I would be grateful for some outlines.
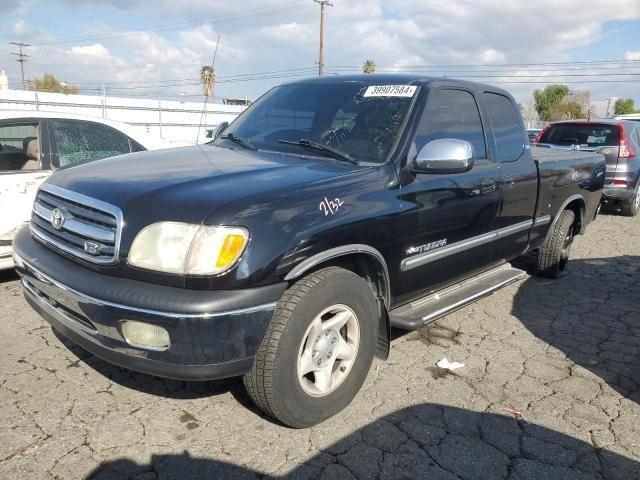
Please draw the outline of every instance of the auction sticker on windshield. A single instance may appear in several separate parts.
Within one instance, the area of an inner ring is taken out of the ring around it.
[[[374,86],[369,86],[362,97],[412,97],[418,87],[407,85],[376,85]]]

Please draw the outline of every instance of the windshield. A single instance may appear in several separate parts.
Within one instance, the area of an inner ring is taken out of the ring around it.
[[[601,124],[581,124],[563,123],[551,126],[540,138],[539,143],[543,143],[566,146],[577,145],[584,147],[596,148],[606,146],[618,146],[620,138],[619,128],[615,125]]]
[[[380,163],[385,161],[399,133],[418,87],[403,85],[384,85],[373,86],[349,82],[331,83],[313,83],[284,85],[271,90],[234,121],[214,143],[218,144],[231,141],[227,134],[246,141],[255,148],[292,153],[303,153],[336,157],[329,152],[317,148],[312,151],[300,144],[282,143],[281,141],[297,142],[304,139],[325,145],[346,154],[357,161]]]

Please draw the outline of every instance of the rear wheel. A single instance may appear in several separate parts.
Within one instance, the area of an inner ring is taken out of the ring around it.
[[[631,199],[627,201],[621,203],[621,213],[625,216],[629,216],[633,217],[637,215],[640,210],[640,180],[637,186]]]
[[[376,298],[366,282],[356,274],[342,268],[330,267],[313,273],[295,283],[283,295],[276,308],[251,370],[244,377],[245,386],[250,396],[259,408],[285,424],[298,428],[315,425],[334,415],[347,406],[358,392],[368,373],[375,352],[379,311]]]
[[[543,244],[538,253],[536,264],[533,273],[536,275],[552,278],[556,278],[564,274],[567,268],[574,236],[574,229],[575,213],[570,210],[565,210],[558,215],[560,215],[551,232]]]

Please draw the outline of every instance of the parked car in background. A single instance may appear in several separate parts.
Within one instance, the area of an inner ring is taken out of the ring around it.
[[[524,277],[525,272],[506,263],[526,253],[535,253],[532,274],[555,278],[567,269],[573,236],[582,233],[598,212],[606,162],[601,154],[530,148],[516,101],[507,92],[493,86],[408,75],[361,75],[315,78],[275,87],[254,103],[205,146],[130,154],[56,173],[39,188],[30,225],[19,230],[14,243],[16,262],[28,303],[66,337],[103,359],[132,369],[170,378],[203,380],[243,375],[248,393],[260,408],[289,426],[302,427],[317,424],[344,408],[358,392],[376,355],[386,358],[390,345],[390,326],[413,330]],[[70,211],[88,217],[84,225],[66,220]],[[121,175],[133,163],[137,167]]]
[[[13,267],[11,244],[16,230],[30,218],[32,204],[38,187],[53,171],[125,153],[170,147],[174,145],[155,137],[134,133],[129,125],[100,118],[63,113],[9,110],[0,112],[0,270]]]
[[[603,197],[605,203],[619,205],[622,214],[628,216],[636,216],[640,208],[640,122],[625,120],[595,120],[593,121],[565,121],[549,124],[538,136],[536,140],[537,146],[557,149],[589,151],[595,151],[603,154],[606,159],[606,176]]]
[[[530,142],[533,143],[539,134],[542,130],[543,129],[527,129],[527,135],[529,139]]]
[[[640,122],[640,113],[636,113],[632,114],[622,115],[614,117],[615,120],[620,120],[631,121]]]

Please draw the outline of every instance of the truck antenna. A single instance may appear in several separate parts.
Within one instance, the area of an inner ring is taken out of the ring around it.
[[[197,135],[196,140],[196,144],[198,144],[199,138],[200,133],[207,107],[207,102],[208,98],[207,95],[204,95],[203,104],[203,108],[201,114],[200,122],[199,122]],[[218,49],[220,38],[220,33],[218,35],[214,52],[210,67],[212,72],[215,72],[214,67]],[[215,77],[210,81],[215,82]]]

